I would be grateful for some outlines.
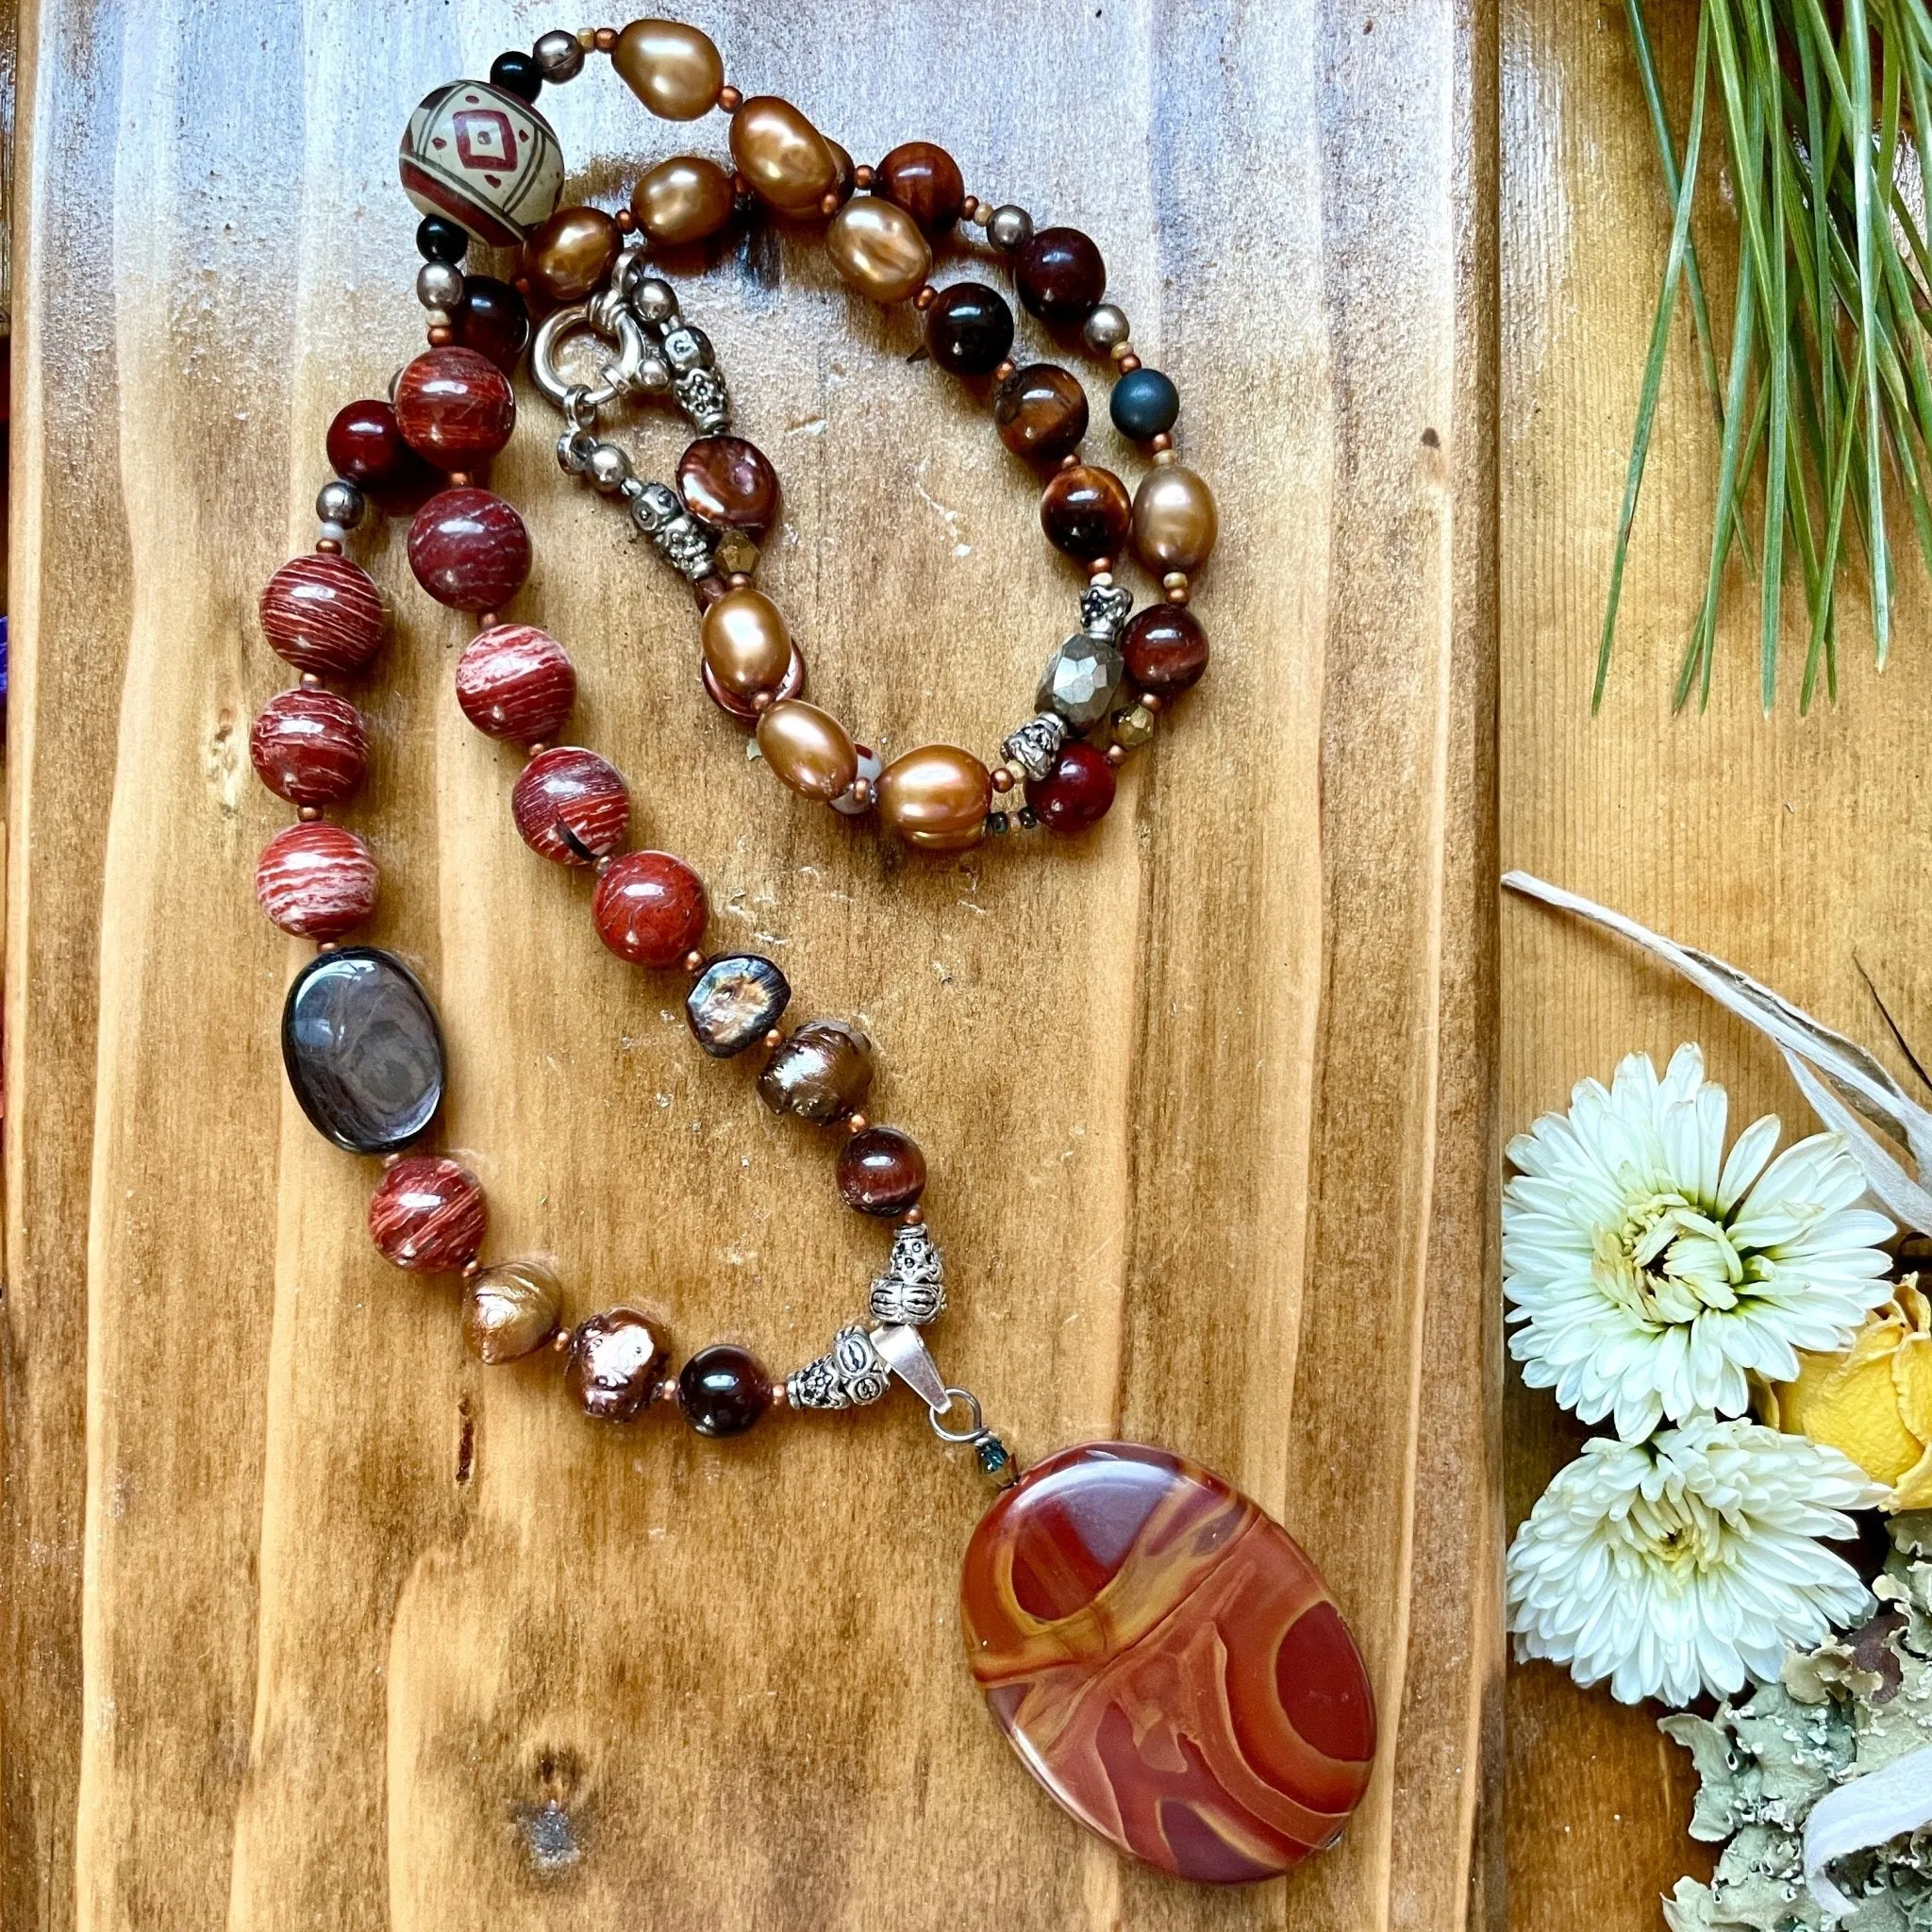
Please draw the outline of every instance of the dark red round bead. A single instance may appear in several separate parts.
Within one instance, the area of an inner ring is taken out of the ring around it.
[[[407,444],[443,470],[459,470],[482,465],[508,443],[515,424],[515,399],[508,378],[493,362],[475,350],[454,345],[428,349],[406,365],[395,388],[395,418]]]
[[[275,573],[260,596],[258,611],[262,630],[276,654],[302,671],[338,675],[360,669],[381,643],[386,618],[382,597],[372,578],[356,563],[336,554],[317,552],[293,558]]]
[[[1202,677],[1208,661],[1208,642],[1203,626],[1187,607],[1154,603],[1134,615],[1123,628],[1119,641],[1127,675],[1138,688],[1165,699],[1184,692]]]
[[[266,843],[257,863],[256,887],[258,901],[271,922],[283,931],[320,941],[333,940],[368,918],[375,908],[378,882],[377,868],[366,843],[355,834],[325,821],[288,825]]]
[[[1106,288],[1106,268],[1099,249],[1086,234],[1071,227],[1059,226],[1040,230],[1020,252],[1015,264],[1016,284],[1022,302],[1035,316],[1055,326],[1082,322],[1102,301]]]
[[[599,755],[581,747],[565,745],[548,749],[527,762],[512,789],[511,807],[518,832],[539,855],[566,865],[586,865],[621,850],[628,834],[629,804],[627,788],[622,774]]]
[[[275,793],[298,806],[322,806],[346,797],[359,786],[367,771],[368,744],[362,715],[347,701],[325,691],[299,688],[277,693],[258,715],[250,733],[250,758],[261,781]]]
[[[508,284],[490,276],[466,275],[464,299],[451,319],[457,343],[484,355],[507,375],[512,375],[531,338],[531,319],[522,296]]]
[[[836,1172],[837,1186],[846,1204],[862,1213],[891,1217],[915,1206],[924,1188],[926,1172],[924,1155],[912,1138],[894,1128],[872,1125],[850,1137],[841,1150]]]
[[[707,898],[700,877],[686,862],[671,855],[655,851],[635,851],[617,856],[599,876],[592,902],[592,918],[600,938],[610,950],[630,962],[655,968],[671,968],[700,947],[708,917]]]
[[[1085,463],[1054,472],[1041,497],[1041,522],[1049,541],[1064,553],[1082,561],[1120,555],[1131,525],[1131,502],[1124,482],[1110,471]]]
[[[441,1156],[411,1156],[388,1167],[372,1194],[368,1211],[369,1235],[391,1264],[412,1273],[438,1273],[460,1269],[478,1253],[487,1228],[487,1204],[481,1182],[457,1161]]]
[[[653,1320],[636,1309],[616,1307],[586,1319],[573,1334],[565,1370],[566,1388],[582,1411],[591,1419],[628,1424],[654,1399],[667,1357],[666,1343]]]
[[[731,1437],[748,1431],[769,1409],[773,1397],[772,1384],[761,1366],[748,1351],[731,1344],[714,1344],[700,1351],[685,1364],[677,1378],[678,1404],[689,1424],[698,1434],[712,1438]]]
[[[527,625],[504,624],[479,633],[461,653],[454,678],[458,704],[472,724],[488,736],[531,744],[551,739],[570,714],[576,696],[574,666],[559,643],[546,632]]]
[[[381,508],[391,513],[414,509],[441,485],[438,475],[404,440],[391,405],[384,401],[364,398],[344,406],[331,423],[326,438],[327,458],[337,475],[358,486]]]
[[[528,533],[520,515],[508,503],[484,489],[463,487],[443,491],[422,507],[411,523],[408,544],[410,566],[419,582],[438,602],[472,612],[501,609],[525,582],[532,558]]]
[[[1086,742],[1074,740],[1062,746],[1050,775],[1044,780],[1028,779],[1025,790],[1028,805],[1050,831],[1070,835],[1084,831],[1103,818],[1115,800],[1116,781],[1113,769],[1103,752]]]
[[[904,208],[926,234],[936,236],[953,228],[963,211],[965,193],[963,179],[958,163],[946,150],[930,142],[915,141],[901,144],[887,155],[875,171],[875,191]]]

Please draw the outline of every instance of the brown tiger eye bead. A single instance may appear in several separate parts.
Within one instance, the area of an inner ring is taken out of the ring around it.
[[[1131,504],[1124,483],[1108,470],[1081,464],[1056,472],[1047,482],[1041,500],[1041,523],[1051,542],[1066,554],[1081,560],[1118,556],[1131,524]]]
[[[467,719],[488,736],[529,744],[552,739],[574,708],[576,687],[574,666],[559,643],[547,633],[532,625],[506,623],[478,633],[461,654],[455,675],[456,695]]]
[[[743,438],[722,435],[697,439],[687,447],[676,468],[677,488],[687,508],[711,524],[743,530],[756,537],[762,536],[776,517],[781,489],[774,468],[757,446]]]
[[[527,530],[520,515],[508,503],[488,491],[466,486],[444,490],[423,506],[411,523],[407,544],[410,567],[422,587],[440,603],[473,612],[502,609],[527,578],[531,554]]]
[[[1088,236],[1074,228],[1060,226],[1041,230],[1020,250],[1015,264],[1016,286],[1022,301],[1030,312],[1050,325],[1063,325],[1083,321],[1100,303],[1106,291],[1106,268],[1099,249]]]
[[[1193,574],[1210,556],[1218,534],[1218,512],[1210,489],[1196,473],[1175,464],[1149,468],[1135,493],[1132,522],[1134,551],[1153,572]]]
[[[1003,443],[1014,454],[1039,460],[1056,460],[1076,449],[1087,430],[1090,412],[1084,389],[1071,373],[1056,364],[1033,364],[1016,371],[996,389],[992,401],[994,419]]]
[[[859,1027],[840,1020],[808,1022],[786,1037],[773,1052],[758,1080],[758,1093],[774,1114],[791,1113],[813,1124],[838,1120],[863,1104],[874,1078],[873,1041]]]
[[[832,219],[824,242],[838,273],[852,289],[887,307],[909,299],[924,283],[932,268],[931,247],[914,219],[896,204],[873,195],[848,201]]]
[[[770,1408],[773,1392],[771,1382],[759,1363],[748,1351],[731,1344],[714,1344],[698,1352],[684,1366],[677,1378],[677,1399],[684,1417],[695,1433],[709,1438],[727,1438],[748,1431]]]
[[[594,291],[605,279],[622,245],[622,236],[613,218],[603,210],[586,206],[558,209],[525,242],[521,269],[534,289],[555,306],[576,302]]]
[[[618,1307],[587,1319],[572,1336],[565,1372],[565,1387],[584,1414],[595,1420],[630,1423],[653,1400],[668,1352],[653,1320],[638,1310]]]
[[[439,1273],[461,1269],[479,1250],[487,1228],[487,1204],[480,1181],[457,1161],[438,1155],[405,1157],[386,1170],[372,1194],[368,1211],[368,1230],[376,1247],[392,1265],[409,1272]]]
[[[323,806],[348,796],[358,787],[367,771],[368,742],[362,716],[352,704],[325,691],[298,688],[278,693],[264,706],[251,729],[249,745],[252,764],[263,783],[277,795],[298,806]]]
[[[1139,689],[1163,698],[1175,696],[1191,688],[1203,675],[1208,661],[1208,643],[1203,625],[1187,607],[1158,603],[1144,608],[1128,620],[1118,638],[1128,676]]]
[[[881,815],[902,838],[924,849],[943,851],[965,849],[981,841],[991,799],[991,778],[986,766],[963,749],[936,743],[909,751],[883,769],[875,789]]]
[[[429,350],[412,359],[403,371],[396,387],[394,407],[399,428],[408,445],[440,468],[453,470],[479,466],[508,444],[515,421],[514,396],[507,377],[490,359],[472,349],[452,346]]]
[[[461,1323],[465,1342],[473,1354],[487,1364],[502,1364],[525,1357],[550,1341],[557,1328],[560,1298],[554,1275],[538,1262],[522,1260],[495,1265],[479,1273],[466,1285],[462,1302]]]
[[[832,146],[795,106],[774,96],[760,96],[744,101],[731,119],[729,144],[735,165],[759,198],[781,214],[800,219],[819,214],[824,197],[835,190],[841,170]]]
[[[451,319],[458,344],[485,356],[506,375],[513,375],[531,338],[531,322],[525,302],[513,287],[496,278],[478,275],[465,275],[463,300]]]
[[[708,919],[707,896],[700,877],[686,862],[667,853],[644,850],[618,855],[599,876],[592,901],[592,919],[601,940],[611,951],[631,963],[662,970],[677,964],[700,945]]]
[[[511,807],[518,831],[533,850],[559,864],[585,865],[621,850],[628,834],[629,804],[627,788],[622,775],[605,758],[580,746],[552,746],[527,762],[512,789]]]
[[[850,1137],[841,1148],[836,1170],[837,1186],[845,1203],[858,1211],[873,1216],[893,1216],[911,1208],[922,1195],[927,1175],[923,1153],[910,1137],[891,1127],[871,1126]]]
[[[722,230],[729,223],[736,201],[730,176],[713,161],[696,157],[675,157],[659,163],[641,175],[632,194],[630,208],[639,226],[651,241],[664,247],[683,246],[704,241]]]
[[[353,561],[339,556],[316,553],[291,558],[275,572],[260,596],[258,611],[262,631],[277,655],[299,670],[325,675],[351,672],[365,664],[381,643],[386,615],[382,597],[371,576]]]
[[[945,149],[925,141],[906,142],[890,152],[875,171],[875,190],[904,209],[929,235],[941,235],[953,227],[963,210],[965,196],[963,178],[957,162]]]
[[[858,748],[841,723],[818,708],[797,700],[774,702],[760,716],[756,734],[760,753],[781,782],[807,798],[826,803],[847,791],[858,774]]]
[[[650,112],[666,120],[688,121],[701,117],[714,106],[724,80],[724,63],[716,46],[700,29],[671,20],[643,19],[625,25],[608,53],[614,68]]]
[[[777,691],[791,661],[792,648],[788,627],[777,607],[760,592],[747,588],[729,591],[707,609],[701,622],[701,642],[706,664],[724,690],[744,700]]]

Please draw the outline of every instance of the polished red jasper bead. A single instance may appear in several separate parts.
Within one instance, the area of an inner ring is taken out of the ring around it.
[[[298,806],[322,806],[346,797],[359,786],[367,770],[368,743],[361,713],[347,701],[325,691],[300,688],[281,692],[270,700],[255,721],[250,735],[250,758],[258,776],[273,792]]]
[[[573,663],[559,643],[546,632],[528,625],[504,624],[478,633],[458,659],[455,679],[457,700],[470,722],[488,736],[528,743],[552,739],[575,705],[576,685]]]
[[[439,1273],[460,1269],[478,1254],[487,1227],[487,1202],[480,1181],[456,1160],[441,1156],[411,1156],[387,1168],[370,1198],[368,1230],[379,1252],[393,1265],[412,1273]]]
[[[379,647],[385,625],[384,602],[372,577],[353,561],[332,553],[316,552],[293,558],[275,572],[260,595],[258,613],[263,632],[275,653],[299,669],[323,675],[353,672],[365,664]]]
[[[582,747],[556,746],[528,760],[512,790],[511,807],[517,828],[528,845],[543,857],[563,864],[589,864],[621,849],[628,834],[629,804],[627,788],[621,774],[600,756]]]
[[[1117,795],[1115,774],[1106,756],[1092,745],[1076,740],[1063,745],[1047,778],[1026,780],[1026,803],[1049,830],[1069,835],[1084,831],[1103,818]]]
[[[1035,1776],[1073,1816],[1123,1851],[1193,1882],[1236,1883],[1273,1877],[1334,1840],[1367,1788],[1377,1738],[1373,1693],[1361,1658],[1319,1572],[1291,1537],[1252,1501],[1203,1468],[1148,1445],[1112,1441],[1068,1448],[1040,1463],[995,1502],[974,1531],[961,1571],[962,1624],[970,1666],[994,1715]]]
[[[441,485],[436,473],[404,441],[391,406],[383,400],[362,399],[346,404],[334,418],[326,434],[326,454],[337,475],[358,486],[385,509],[414,508]]]
[[[368,847],[359,837],[337,825],[317,822],[290,825],[270,840],[258,858],[256,876],[257,896],[270,921],[285,932],[319,941],[332,940],[367,919],[375,908],[378,872]]]
[[[592,918],[601,940],[610,950],[630,962],[655,968],[671,968],[700,946],[708,912],[702,879],[686,862],[671,855],[655,851],[633,851],[615,858],[600,875],[592,899]]]
[[[404,440],[411,448],[442,469],[460,469],[485,461],[507,445],[515,423],[514,394],[505,375],[489,358],[469,347],[435,347],[416,357],[403,370],[395,390],[394,411]]]
[[[1184,606],[1155,603],[1136,613],[1122,630],[1119,641],[1128,676],[1141,691],[1165,698],[1181,694],[1201,678],[1208,662],[1208,641],[1199,620]]]
[[[475,612],[500,609],[527,578],[531,558],[529,537],[521,516],[509,504],[490,491],[472,486],[444,490],[423,506],[411,523],[408,544],[411,570],[428,594],[447,606]]]
[[[850,1137],[841,1148],[836,1169],[836,1182],[843,1201],[861,1213],[882,1216],[895,1215],[914,1207],[923,1192],[926,1177],[925,1159],[916,1141],[901,1131],[888,1126],[870,1126]]]

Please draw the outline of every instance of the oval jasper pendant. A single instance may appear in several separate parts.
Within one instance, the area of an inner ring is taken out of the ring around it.
[[[1251,1500],[1205,1469],[1150,1445],[1112,1441],[1067,1448],[1033,1468],[985,1514],[967,1548],[960,1589],[970,1666],[996,1718],[1028,1768],[1064,1809],[1122,1851],[1190,1881],[1234,1884],[1274,1877],[1334,1840],[1366,1789],[1376,1740],[1373,1694],[1360,1657],[1319,1572],[1292,1539]]]

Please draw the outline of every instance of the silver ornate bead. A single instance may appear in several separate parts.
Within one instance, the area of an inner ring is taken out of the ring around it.
[[[1117,635],[1132,608],[1132,593],[1124,585],[1096,583],[1089,586],[1081,594],[1079,608],[1082,630],[1096,638],[1110,641]]]
[[[728,391],[723,376],[713,368],[695,368],[673,377],[673,391],[679,408],[702,436],[718,435],[728,429],[731,420],[731,408]]]
[[[884,1324],[921,1325],[937,1318],[945,1309],[942,1256],[924,1224],[896,1227],[891,1257],[885,1272],[871,1284],[870,1306],[874,1317]]]
[[[1009,252],[1023,248],[1033,237],[1033,224],[1028,212],[1015,205],[1006,205],[995,209],[988,225],[987,231],[990,240],[995,246]]]
[[[608,493],[619,491],[632,473],[629,458],[622,447],[607,441],[598,441],[591,447],[586,466],[586,473],[592,485],[601,491]]]
[[[1083,338],[1088,347],[1098,354],[1106,354],[1113,348],[1128,341],[1130,332],[1129,321],[1124,310],[1114,304],[1103,303],[1091,313],[1083,326]]]
[[[1068,637],[1048,660],[1036,693],[1038,710],[1056,712],[1077,732],[1084,732],[1107,718],[1117,697],[1125,669],[1121,652],[1108,640],[1083,632]]]
[[[354,485],[338,477],[325,483],[319,491],[315,506],[317,517],[322,522],[336,525],[346,530],[358,526],[365,513],[365,501],[362,491]]]
[[[637,282],[630,291],[631,303],[637,313],[647,323],[662,325],[677,314],[677,303],[675,294],[670,284],[658,277],[648,277]]]
[[[715,573],[719,534],[713,527],[688,512],[675,491],[667,485],[654,480],[633,494],[626,490],[631,516],[638,528],[651,538],[671,565],[693,582]]]
[[[1043,781],[1051,774],[1060,750],[1069,736],[1065,720],[1048,709],[1020,727],[1008,737],[1002,747],[1005,756],[1019,766],[1034,780]]]
[[[853,1325],[840,1331],[829,1352],[787,1377],[787,1400],[792,1407],[830,1409],[867,1405],[882,1398],[890,1385],[890,1372],[864,1329]]]
[[[671,487],[659,481],[650,481],[631,499],[631,514],[638,527],[643,534],[656,538],[677,517],[686,513],[680,499]]]
[[[416,282],[416,293],[420,304],[426,309],[455,310],[463,302],[465,285],[461,271],[452,264],[438,260],[425,260],[420,268]]]
[[[543,80],[553,84],[561,84],[574,78],[581,72],[584,62],[584,51],[575,35],[565,30],[553,30],[542,35],[534,44],[533,57]]]

